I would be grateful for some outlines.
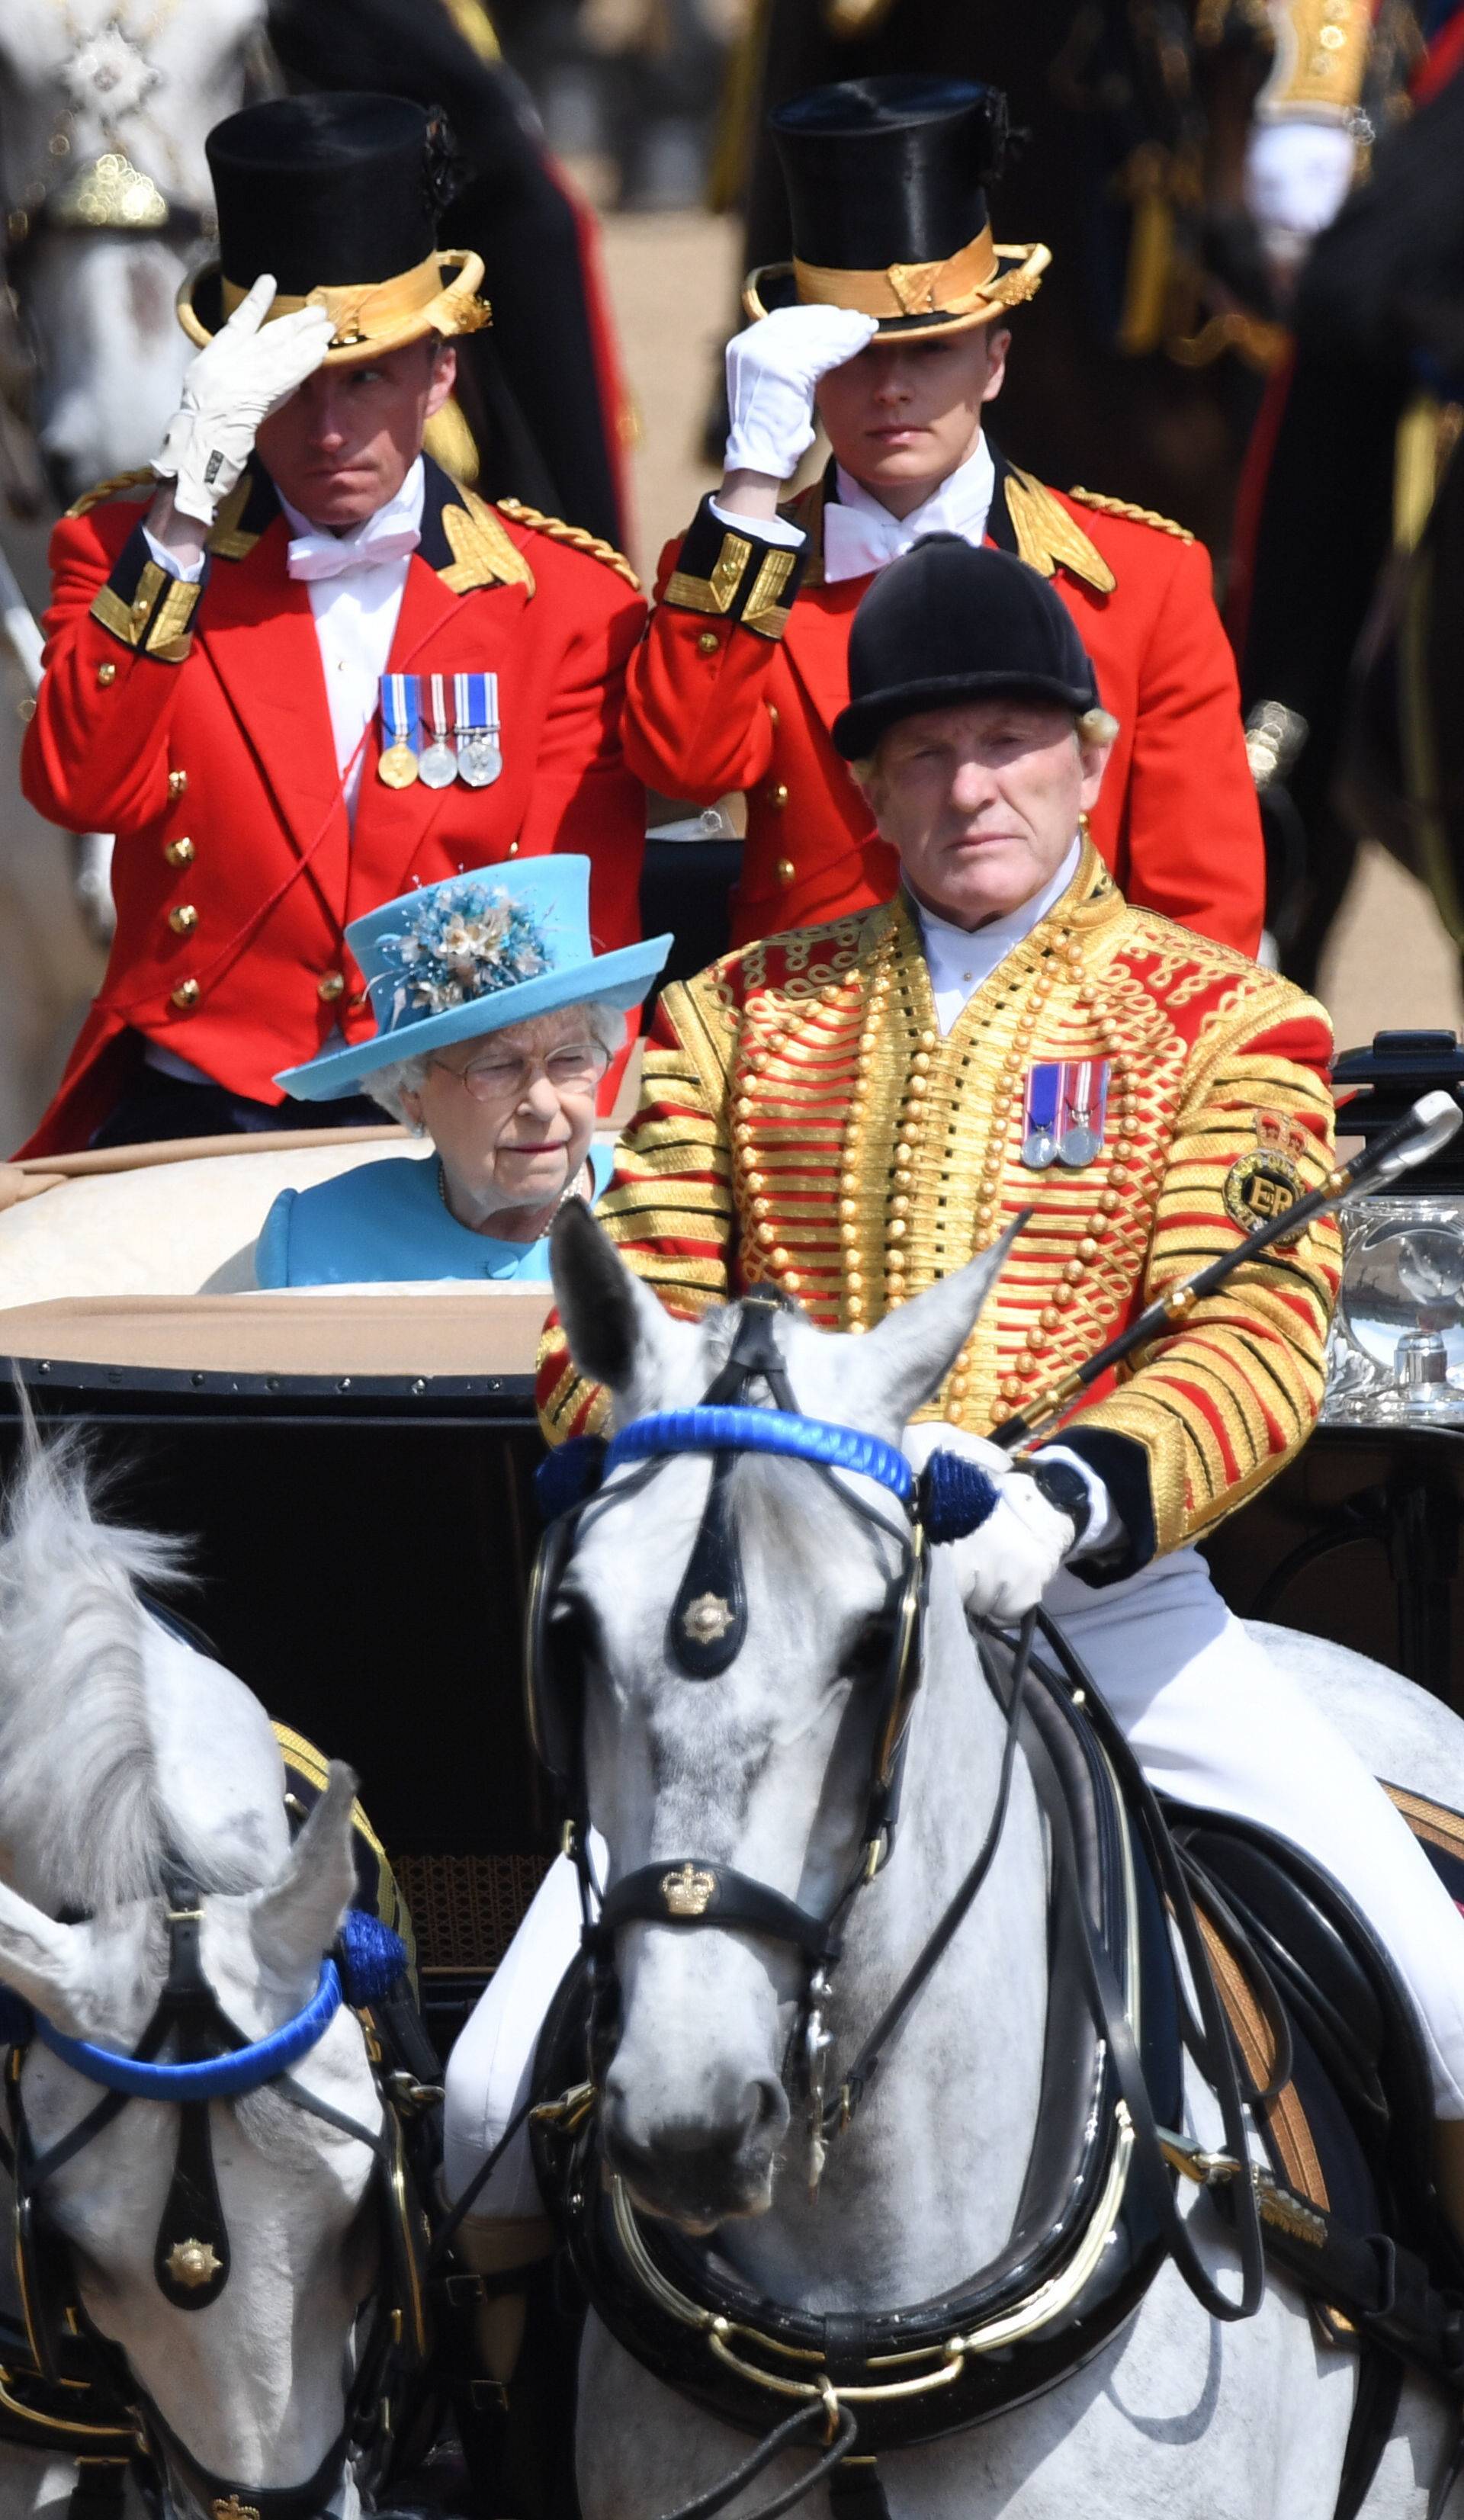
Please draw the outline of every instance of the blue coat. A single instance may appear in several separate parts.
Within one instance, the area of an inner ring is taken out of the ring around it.
[[[437,1158],[433,1155],[369,1161],[303,1191],[283,1190],[268,1212],[255,1248],[255,1278],[260,1287],[418,1280],[519,1280],[548,1282],[548,1236],[530,1244],[494,1238],[466,1228],[451,1213],[439,1194]],[[596,1144],[589,1152],[596,1200],[613,1170],[613,1149]]]

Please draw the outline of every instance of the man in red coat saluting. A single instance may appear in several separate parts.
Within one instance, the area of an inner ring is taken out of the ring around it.
[[[630,669],[626,758],[651,786],[706,805],[731,789],[747,793],[748,830],[733,943],[867,910],[892,893],[898,871],[829,735],[847,698],[848,626],[873,574],[929,531],[1005,547],[1053,579],[1095,664],[1103,700],[1121,730],[1091,833],[1129,900],[1254,954],[1263,916],[1263,841],[1240,726],[1235,666],[1213,605],[1207,555],[1178,524],[1084,489],[1059,495],[1013,466],[985,437],[983,415],[1001,385],[1010,335],[1005,316],[1039,286],[1045,248],[993,245],[984,186],[1001,171],[1006,103],[992,88],[913,74],[854,81],[814,91],[778,110],[771,122],[789,190],[795,261],[753,274],[745,299],[755,320],[728,348],[731,426],[723,483],[663,559],[656,612]],[[783,507],[779,494],[812,441],[816,409],[835,459],[819,482]]]
[[[219,213],[219,262],[188,284],[179,317],[202,349],[153,469],[85,499],[56,529],[44,680],[23,755],[24,792],[43,815],[72,830],[114,830],[117,930],[106,976],[59,1092],[26,1152],[378,1116],[368,1104],[291,1106],[273,1076],[371,1028],[360,979],[343,940],[346,923],[414,884],[560,848],[591,857],[591,926],[601,951],[634,940],[644,818],[641,790],[621,760],[618,721],[624,664],[645,617],[633,571],[610,546],[509,501],[490,507],[423,456],[424,429],[454,384],[453,337],[487,321],[478,256],[437,248],[443,135],[422,108],[397,98],[338,95],[270,101],[220,123],[206,143]]]

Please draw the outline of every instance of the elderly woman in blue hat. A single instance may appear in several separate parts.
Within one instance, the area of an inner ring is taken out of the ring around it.
[[[395,901],[347,926],[345,934],[366,980],[377,1031],[367,1040],[331,1050],[275,1079],[290,1095],[323,1101],[359,1089],[435,1145],[435,1158],[372,1159],[305,1191],[283,1191],[266,1217],[254,1256],[261,1287],[414,1280],[548,1280],[547,1234],[559,1205],[571,1195],[597,1197],[611,1172],[611,1150],[592,1147],[598,1087],[624,1040],[624,1013],[641,1004],[670,946],[668,935],[596,958],[588,933],[588,859],[553,855],[446,879]]]

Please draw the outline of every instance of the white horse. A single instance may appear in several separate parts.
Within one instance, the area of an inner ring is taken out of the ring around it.
[[[15,1490],[0,1568],[0,1978],[62,2034],[130,2055],[156,2008],[169,1958],[166,1877],[178,1866],[200,1889],[202,1968],[226,2015],[252,2041],[279,2029],[308,2005],[353,1891],[351,1776],[340,1766],[292,1848],[280,1754],[264,1712],[244,1685],[148,1613],[135,1587],[169,1573],[174,1552],[154,1538],[97,1522],[74,1455],[33,1455]],[[160,2291],[154,2252],[173,2180],[181,2111],[163,2100],[132,2099],[45,2182],[36,2205],[69,2260],[85,2318],[126,2358],[122,2400],[149,2407],[186,2449],[186,2461],[166,2452],[168,2502],[180,2514],[207,2507],[198,2471],[211,2471],[215,2497],[312,2479],[338,2439],[362,2310],[379,2281],[372,2148],[268,2087],[208,2104],[212,2155],[231,2271],[202,2309],[175,2308]],[[343,2004],[291,2073],[311,2097],[380,2141],[386,2118],[357,2016]],[[41,2158],[99,2102],[97,2086],[36,2040],[25,2049],[19,2091],[33,2156]],[[0,2446],[0,2513],[64,2512],[74,2474],[69,2455]],[[348,2462],[315,2505],[351,2518],[360,2504]]]
[[[102,478],[148,464],[174,410],[184,366],[193,353],[173,315],[176,292],[186,270],[204,256],[211,227],[211,198],[203,142],[213,124],[243,102],[262,48],[265,0],[9,0],[0,20],[0,184],[10,231],[10,271],[34,360],[32,418],[42,457],[63,505]]]
[[[1005,1824],[984,1888],[846,2132],[833,2136],[816,2202],[803,2125],[791,2121],[783,2069],[804,1981],[797,1952],[754,1932],[628,1922],[615,1937],[620,2026],[601,2093],[605,2151],[637,2208],[715,2243],[756,2296],[807,2310],[871,2314],[932,2299],[992,2262],[1010,2234],[1035,2133],[1048,1974],[1045,1830],[1025,1756],[1017,1756]],[[609,1847],[609,1881],[688,1857],[737,1871],[824,1917],[858,1861],[876,1690],[865,1671],[900,1566],[900,1509],[867,1479],[843,1484],[887,1518],[886,1540],[803,1462],[743,1456],[732,1488],[746,1597],[746,1641],[714,1684],[691,1685],[667,1654],[667,1627],[709,1493],[705,1456],[616,1472],[582,1521],[559,1588],[583,1674],[587,1805]],[[1353,2401],[1355,2363],[1321,2341],[1297,2292],[1274,2278],[1248,2322],[1212,2320],[1167,2261],[1129,2324],[1050,2394],[963,2435],[882,2456],[878,2471],[894,2520],[1068,2520],[1075,2512],[1162,2520],[1331,2520]],[[891,1862],[854,1900],[826,2015],[837,2079],[948,1907],[996,1808],[1005,1721],[979,1668],[950,1546],[933,1551],[923,1687],[910,1724],[899,1842]],[[578,2462],[585,2520],[639,2520],[706,2493],[749,2454],[749,2440],[663,2387],[591,2318],[579,2371]],[[617,1420],[698,1403],[727,1357],[732,1314],[716,1306],[696,1327],[670,1318],[597,1232],[567,1216],[556,1231],[555,1284],[577,1368],[611,1386]],[[995,1264],[984,1256],[856,1338],[781,1317],[775,1332],[801,1411],[897,1443],[965,1342]],[[1464,1804],[1464,1726],[1417,1691],[1340,1649],[1267,1630],[1269,1648],[1322,1698],[1365,1756],[1387,1739],[1389,1776]],[[1412,2379],[1364,2509],[1368,2520],[1422,2520],[1453,2417],[1441,2390]],[[1209,2271],[1235,2296],[1236,2252],[1209,2203],[1187,2187],[1189,2231]],[[744,2514],[809,2466],[809,2452],[781,2457],[726,2507]],[[1185,2123],[1206,2146],[1220,2141],[1212,2096],[1191,2072]],[[831,2508],[822,2487],[802,2506],[815,2520]],[[767,2430],[792,2402],[768,2397]]]

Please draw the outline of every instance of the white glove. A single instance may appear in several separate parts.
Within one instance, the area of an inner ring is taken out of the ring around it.
[[[264,319],[277,292],[274,277],[262,274],[218,334],[186,370],[181,407],[170,423],[151,469],[161,478],[176,478],[175,505],[179,513],[209,526],[249,460],[259,425],[320,366],[334,333],[333,319],[322,306],[304,306],[265,326]]]
[[[731,425],[724,457],[726,472],[747,469],[783,481],[791,476],[814,438],[814,392],[822,377],[858,355],[879,330],[874,317],[828,305],[797,305],[777,310],[753,324],[727,343],[726,376]]]
[[[936,1448],[957,1452],[983,1468],[998,1490],[997,1501],[986,1520],[972,1534],[949,1544],[967,1615],[1011,1625],[1036,1605],[1074,1548],[1077,1535],[1073,1519],[1047,1503],[1030,1475],[1001,1447],[952,1427],[928,1423],[907,1429],[904,1450],[919,1467]]]
[[[1357,154],[1352,136],[1343,125],[1294,119],[1254,123],[1248,143],[1244,182],[1246,203],[1260,232],[1265,253],[1283,294],[1294,280],[1310,243],[1337,215],[1352,182]]]

